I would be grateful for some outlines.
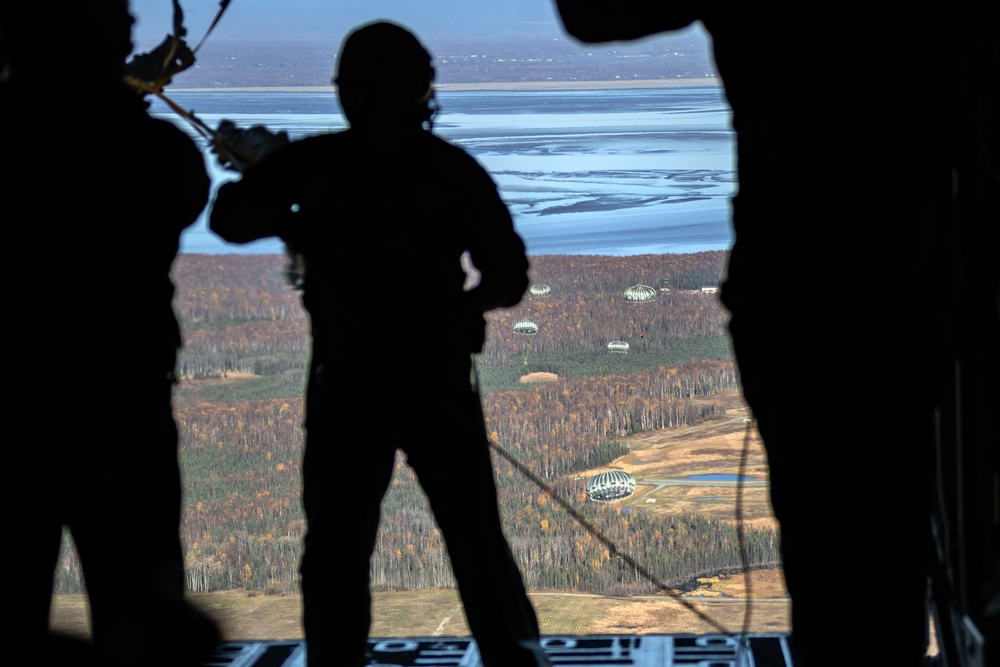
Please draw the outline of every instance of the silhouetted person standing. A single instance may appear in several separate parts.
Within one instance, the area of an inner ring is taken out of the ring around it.
[[[528,286],[526,253],[492,179],[471,156],[432,134],[433,97],[431,56],[411,33],[393,23],[379,22],[360,27],[345,40],[338,61],[339,100],[351,127],[347,131],[306,138],[271,154],[246,172],[241,181],[223,186],[213,207],[211,225],[224,239],[241,243],[277,235],[305,259],[303,303],[310,313],[313,343],[307,402],[303,500],[308,526],[301,569],[309,666],[363,666],[370,621],[369,567],[380,521],[380,504],[390,482],[397,449],[403,450],[427,495],[447,546],[468,620],[486,667],[531,667],[549,664],[540,647],[538,623],[501,527],[493,470],[471,355],[481,350],[485,333],[484,312],[518,304]],[[461,258],[466,251],[481,275],[478,285],[467,292]],[[369,438],[371,424],[391,422],[390,430]]]
[[[939,330],[947,272],[945,233],[950,182],[945,125],[943,56],[927,44],[945,44],[944,18],[929,10],[900,11],[859,3],[782,10],[756,4],[704,7],[649,0],[602,2],[556,0],[566,31],[586,43],[636,39],[702,21],[711,35],[716,61],[732,111],[737,143],[739,190],[732,203],[735,240],[720,298],[731,314],[730,330],[745,396],[757,421],[769,459],[772,508],[781,526],[784,573],[792,600],[792,638],[797,666],[854,665],[916,667],[927,646],[927,589],[933,416],[941,360]],[[848,652],[842,633],[870,638]]]
[[[215,625],[187,606],[180,529],[181,484],[171,398],[175,359],[181,339],[171,304],[173,289],[169,274],[181,231],[193,222],[208,200],[209,182],[201,153],[187,136],[170,123],[150,118],[141,97],[122,83],[124,62],[131,50],[131,18],[125,0],[59,4],[6,0],[0,9],[0,50],[5,69],[0,80],[0,190],[4,238],[5,364],[10,382],[5,405],[9,417],[6,443],[8,476],[19,484],[19,509],[8,513],[11,600],[17,608],[3,623],[8,642],[38,650],[39,665],[59,661],[46,641],[54,576],[64,526],[70,530],[81,560],[90,606],[96,661],[103,665],[182,665],[199,663],[209,655],[219,637]]]

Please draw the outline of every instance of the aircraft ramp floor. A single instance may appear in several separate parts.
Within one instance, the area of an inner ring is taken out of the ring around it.
[[[786,634],[753,634],[741,636],[717,634],[693,635],[682,634],[662,635],[615,635],[572,635],[543,637],[543,647],[556,667],[791,667]],[[481,667],[474,639],[470,637],[410,637],[373,639],[369,642],[372,660],[370,667]],[[300,640],[284,641],[229,641],[220,645],[215,659],[205,667],[305,667],[305,644]]]

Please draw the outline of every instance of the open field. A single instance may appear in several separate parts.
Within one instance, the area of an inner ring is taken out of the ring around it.
[[[679,600],[666,597],[619,598],[570,593],[532,592],[531,598],[536,608],[543,634],[643,634],[730,631],[741,631],[747,611],[746,599],[737,597],[686,597]],[[192,594],[191,599],[220,622],[228,639],[298,639],[302,637],[300,625],[301,597],[297,595],[266,596],[258,592],[239,590]],[[456,590],[433,590],[377,593],[373,595],[373,637],[437,636],[468,636],[470,632]],[[755,599],[750,608],[752,632],[788,632],[788,598]],[[76,635],[87,634],[86,600],[83,595],[61,595],[54,598],[53,628]],[[783,590],[779,571],[754,572],[754,595]],[[729,577],[715,584],[715,590],[738,592],[743,586],[742,577]],[[698,614],[711,620],[707,623]]]
[[[607,466],[582,473],[580,477],[588,477],[606,470],[617,469],[633,474],[637,481],[636,493],[623,501],[656,513],[707,513],[718,519],[736,521],[738,494],[742,494],[741,507],[743,522],[760,527],[777,527],[770,504],[766,481],[768,477],[766,457],[760,436],[749,421],[749,409],[739,394],[720,394],[695,400],[695,404],[710,403],[723,406],[726,411],[724,418],[705,422],[694,426],[643,433],[627,438],[631,453]],[[728,485],[694,484],[685,481],[688,477],[705,475],[742,476],[752,479],[741,490],[731,481]],[[739,470],[744,448],[746,448],[745,467]]]

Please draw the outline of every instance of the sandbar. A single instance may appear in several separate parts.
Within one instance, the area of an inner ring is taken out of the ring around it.
[[[644,80],[562,81],[502,82],[464,83],[442,83],[433,85],[437,91],[515,91],[519,92],[641,89],[722,86],[722,80],[717,77],[660,79]],[[284,93],[305,92],[312,93],[332,91],[333,86],[278,86],[276,87],[219,87],[215,88],[171,87],[169,92],[273,92]]]

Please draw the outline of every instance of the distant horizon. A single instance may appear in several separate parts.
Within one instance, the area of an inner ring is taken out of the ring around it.
[[[360,24],[386,16],[412,29],[432,54],[439,84],[478,84],[573,81],[646,81],[718,77],[710,47],[711,39],[700,23],[629,43],[584,44],[566,34],[550,3],[543,0],[511,0],[503,5],[486,4],[472,8],[458,0],[442,0],[415,6],[403,0],[348,0],[333,8],[318,0],[294,0],[279,6],[263,0],[239,0],[231,4],[210,35],[208,29],[218,10],[218,0],[185,0],[182,4],[187,45],[196,50],[194,66],[176,75],[170,89],[328,86],[336,65],[336,55],[344,36]],[[169,0],[134,0],[133,56],[153,50],[173,29]]]
[[[506,0],[502,3],[469,3],[464,0],[436,0],[416,4],[408,0],[341,0],[336,4],[323,0],[292,0],[282,3],[265,0],[235,0],[229,5],[210,38],[209,42],[248,39],[302,39],[332,41],[337,45],[353,27],[375,20],[391,20],[409,28],[424,40],[434,42],[457,38],[514,40],[528,38],[540,40],[563,39],[573,41],[564,31],[553,0]],[[136,24],[133,32],[138,45],[147,49],[159,42],[172,28],[173,13],[171,0],[132,0],[130,5]],[[220,0],[181,0],[184,22],[192,46],[202,39],[219,10]],[[670,34],[679,35],[685,31],[681,30]]]

